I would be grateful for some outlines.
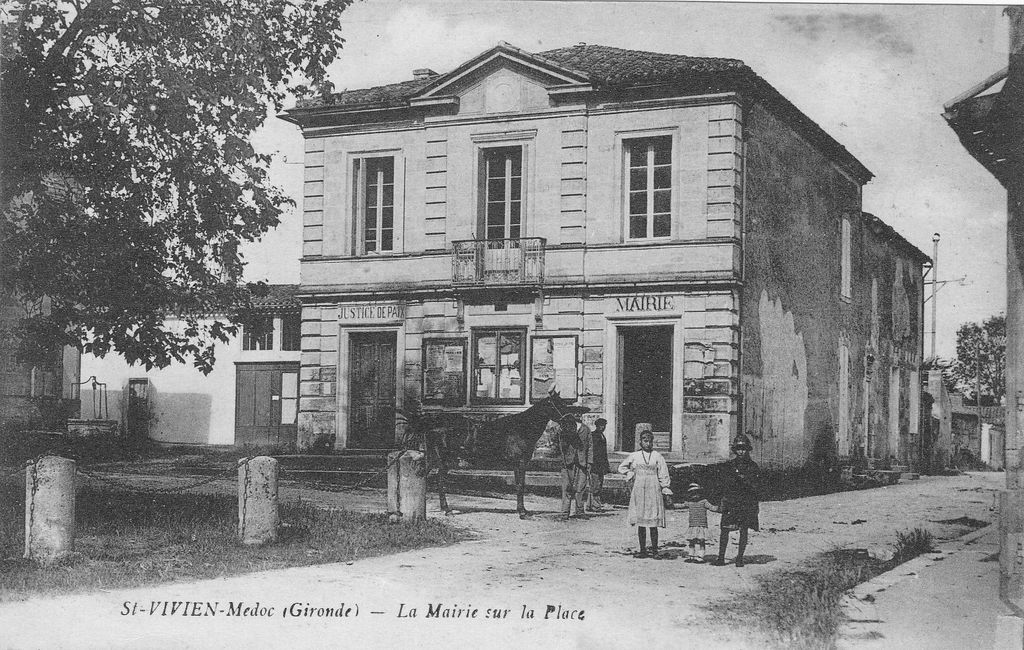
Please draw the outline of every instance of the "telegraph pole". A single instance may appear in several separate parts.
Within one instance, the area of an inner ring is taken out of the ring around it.
[[[976,407],[977,427],[979,439],[979,444],[981,444],[981,437],[983,434],[981,411],[981,366],[982,358],[981,341],[979,340],[976,349],[976,375],[975,379],[976,397]],[[979,456],[980,454],[980,446],[979,448]]]
[[[932,280],[931,285],[932,289],[931,302],[931,347],[930,358],[935,359],[936,355],[936,336],[937,314],[937,303],[936,296],[938,285],[938,246],[940,239],[940,232],[933,233]]]

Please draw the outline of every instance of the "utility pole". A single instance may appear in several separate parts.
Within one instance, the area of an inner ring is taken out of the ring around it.
[[[981,444],[981,437],[983,433],[981,413],[981,364],[982,360],[981,341],[979,340],[976,349],[976,375],[975,379],[976,397],[976,407],[977,427],[979,439],[979,444]]]
[[[937,302],[936,297],[938,285],[938,244],[940,240],[940,232],[933,233],[932,280],[931,285],[932,289],[931,302],[931,347],[930,358],[934,359],[936,356],[936,335],[937,313]]]

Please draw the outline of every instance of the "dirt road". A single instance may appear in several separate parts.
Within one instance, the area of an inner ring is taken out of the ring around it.
[[[1002,485],[1003,474],[973,474],[959,477],[929,478],[878,489],[762,504],[762,532],[753,534],[748,554],[751,563],[744,569],[688,564],[677,558],[686,520],[686,510],[671,511],[662,539],[671,560],[633,559],[634,537],[623,508],[569,523],[555,520],[557,501],[535,497],[527,502],[539,514],[526,521],[517,519],[512,501],[452,496],[452,504],[462,511],[452,521],[475,532],[477,540],[446,548],[426,549],[345,564],[298,568],[188,584],[168,585],[0,605],[0,647],[268,647],[286,644],[301,647],[392,647],[510,647],[622,647],[644,641],[647,647],[759,647],[759,641],[711,627],[706,604],[753,587],[757,574],[792,567],[816,553],[838,547],[866,547],[882,552],[900,530],[926,526],[941,538],[963,534],[964,527],[940,522],[964,517],[992,521],[993,492]],[[340,505],[346,498],[344,494],[327,497]],[[362,508],[374,505],[363,492]]]

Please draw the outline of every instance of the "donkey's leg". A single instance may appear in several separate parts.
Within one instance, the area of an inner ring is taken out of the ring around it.
[[[517,491],[517,510],[520,518],[526,518],[529,513],[525,510],[524,499],[526,476],[526,464],[522,462],[517,462],[514,469],[514,474]]]
[[[439,466],[437,474],[437,486],[439,498],[439,504],[441,509],[446,515],[451,516],[453,513],[446,499],[445,482],[448,469],[444,464]]]

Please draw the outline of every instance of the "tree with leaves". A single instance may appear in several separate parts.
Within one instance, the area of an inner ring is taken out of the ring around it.
[[[980,398],[982,404],[998,404],[1005,394],[1005,365],[1006,339],[1005,318],[1002,314],[990,317],[981,323],[964,323],[957,331],[956,359],[950,368],[951,375],[955,380],[960,393],[974,400],[978,399],[977,386],[980,382]]]
[[[38,0],[4,4],[0,37],[0,291],[30,304],[45,299],[48,308],[27,315],[17,324],[25,355],[70,345],[101,356],[112,350],[149,368],[187,360],[206,373],[212,368],[214,342],[226,340],[233,332],[253,289],[243,282],[239,245],[256,240],[276,224],[291,200],[268,181],[269,156],[255,151],[249,139],[272,110],[280,110],[287,96],[306,94],[311,87],[330,92],[324,73],[342,48],[340,17],[352,0]],[[167,316],[178,316],[181,327],[168,327]]]

